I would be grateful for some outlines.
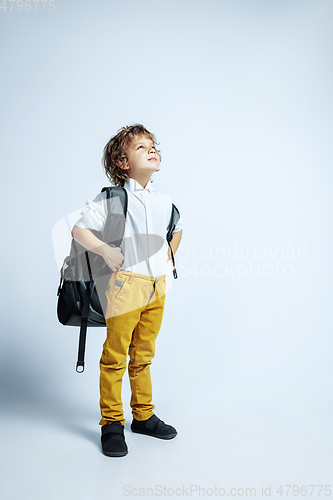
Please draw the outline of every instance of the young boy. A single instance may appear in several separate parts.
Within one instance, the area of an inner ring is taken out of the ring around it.
[[[126,368],[127,352],[130,358],[128,368],[131,389],[132,431],[164,439],[174,438],[177,434],[176,429],[160,420],[153,412],[150,366],[155,353],[155,341],[161,326],[165,301],[166,277],[172,269],[171,253],[166,240],[167,227],[170,219],[172,204],[171,198],[154,190],[150,179],[153,173],[159,170],[161,155],[157,149],[155,136],[140,124],[122,128],[104,147],[103,162],[106,175],[114,185],[124,187],[128,196],[128,204],[124,238],[120,247],[111,247],[97,238],[89,229],[102,230],[107,216],[106,192],[99,193],[92,202],[88,200],[79,220],[74,226],[72,232],[73,238],[84,247],[102,256],[112,271],[107,295],[107,309],[105,314],[107,333],[100,362],[100,380],[101,436],[102,450],[105,455],[115,457],[125,456],[128,452],[124,434],[124,418],[121,397],[122,378]],[[182,222],[180,217],[170,244],[175,255],[182,236]]]

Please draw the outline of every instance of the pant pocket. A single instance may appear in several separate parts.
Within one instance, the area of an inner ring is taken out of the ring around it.
[[[157,292],[160,297],[164,296],[165,295],[166,287],[166,279],[164,278],[165,279],[157,283]]]
[[[114,274],[112,275],[110,279],[108,287],[106,291],[106,295],[109,302],[112,303],[116,301],[122,293],[124,288],[126,285],[127,278],[116,279]]]

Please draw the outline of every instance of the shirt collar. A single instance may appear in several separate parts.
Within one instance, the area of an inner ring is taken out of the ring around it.
[[[124,187],[128,190],[133,192],[136,191],[145,191],[152,192],[153,190],[152,184],[151,180],[149,180],[145,188],[142,187],[140,183],[139,183],[133,178],[129,178],[129,180],[128,181],[124,183]]]

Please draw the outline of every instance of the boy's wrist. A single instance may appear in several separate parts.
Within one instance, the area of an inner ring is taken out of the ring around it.
[[[95,252],[99,255],[104,258],[105,252],[108,246],[106,243],[103,243],[95,249]]]

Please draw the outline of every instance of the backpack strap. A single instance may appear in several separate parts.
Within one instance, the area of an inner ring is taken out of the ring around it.
[[[82,373],[84,370],[84,360],[86,339],[87,325],[89,311],[90,297],[90,287],[94,286],[92,274],[87,251],[85,253],[86,259],[89,272],[90,281],[87,282],[82,309],[81,323],[80,330],[79,340],[78,355],[76,369],[77,373]]]
[[[173,237],[173,233],[180,218],[180,214],[179,211],[176,206],[172,203],[172,208],[170,220],[167,230],[167,240],[169,247],[171,251],[172,260],[174,268],[173,271],[173,275],[175,279],[178,277],[175,265],[175,261],[173,251],[171,246],[170,243]]]
[[[110,199],[115,196],[119,196],[121,204],[123,209],[123,213],[125,217],[126,218],[128,206],[128,195],[126,189],[122,187],[116,186],[109,186],[102,188],[101,192],[107,191],[107,199]],[[111,214],[110,211],[109,211],[108,216],[112,215]],[[109,210],[109,206],[108,209]]]
[[[94,287],[94,283],[87,251],[85,253],[90,279],[87,283],[82,308],[81,322],[79,338],[78,356],[77,360],[76,371],[81,374],[84,370],[84,363],[86,340],[87,326],[89,311],[91,297]],[[128,204],[128,198],[126,190],[124,188],[112,186],[102,188],[101,192],[106,191],[107,193],[107,199],[112,198],[112,196],[119,196],[125,217],[126,217]],[[106,222],[111,215],[109,208],[110,208],[110,204],[108,204],[108,214]]]

